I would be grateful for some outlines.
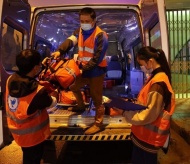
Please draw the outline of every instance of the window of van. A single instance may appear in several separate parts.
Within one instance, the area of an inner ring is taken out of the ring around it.
[[[102,29],[107,32],[108,35],[109,45],[107,53],[107,56],[117,55],[118,51],[118,42],[120,45],[122,41],[125,40],[122,44],[123,52],[129,50],[132,42],[141,35],[139,25],[138,15],[135,10],[125,9],[116,10],[114,9],[95,9],[97,17],[97,25]],[[75,10],[52,10],[48,9],[48,11],[43,11],[39,13],[36,17],[34,29],[34,34],[32,42],[33,48],[37,41],[35,38],[38,37],[42,38],[48,42],[51,43],[53,48],[57,49],[60,44],[65,40],[80,26],[79,17],[79,11]],[[68,52],[70,57],[73,55],[69,54],[73,52]]]
[[[161,48],[161,40],[160,27],[160,23],[159,22],[151,29],[150,30],[150,45],[153,47],[162,49]]]
[[[2,38],[2,62],[3,66],[6,71],[13,71],[17,70],[16,63],[16,56],[22,49],[22,42],[23,36],[21,32],[17,30],[5,23],[3,23]]]

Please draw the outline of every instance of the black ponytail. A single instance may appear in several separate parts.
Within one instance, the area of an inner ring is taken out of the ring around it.
[[[159,57],[156,61],[160,64],[163,71],[165,72],[169,79],[169,80],[171,84],[171,73],[169,65],[164,52],[162,49],[157,49],[157,52]]]

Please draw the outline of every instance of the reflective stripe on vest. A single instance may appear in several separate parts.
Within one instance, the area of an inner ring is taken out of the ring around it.
[[[92,49],[88,47],[80,47],[79,45],[78,50],[81,51],[85,51],[90,53],[94,53],[94,48]]]
[[[144,127],[152,131],[161,135],[165,135],[169,134],[170,129],[169,131],[169,129],[165,130],[160,129],[160,128],[150,124],[146,125],[144,125]]]
[[[41,130],[41,129],[49,124],[49,119],[46,119],[46,120],[36,126],[27,128],[25,129],[13,129],[9,128],[12,134],[13,133],[17,135],[24,135],[37,132],[37,131]]]
[[[144,125],[145,128],[150,130],[161,135],[165,135],[169,134],[169,129],[164,130],[156,126],[151,124],[146,124],[148,125]],[[170,116],[164,112],[163,112],[158,116],[161,118],[169,121],[171,117],[172,116]]]
[[[18,119],[12,115],[11,115],[9,111],[6,112],[7,117],[8,117],[12,120],[18,124],[22,124],[27,122],[34,118],[39,116],[41,113],[41,111],[38,111],[33,115],[27,118],[20,120],[22,119]]]
[[[171,107],[170,111],[163,110],[156,120],[153,122],[147,125],[141,125],[135,126],[137,125],[132,125],[131,130],[134,135],[140,140],[155,146],[163,146],[169,134],[170,128],[170,120],[171,116],[173,113],[175,108],[174,93],[170,84],[168,78],[165,73],[162,72],[157,74],[142,88],[137,98],[140,103],[144,105],[148,105],[146,104],[147,100],[147,96],[150,88],[154,83],[159,82],[165,82],[166,86],[167,84],[168,90],[172,93],[171,100]]]

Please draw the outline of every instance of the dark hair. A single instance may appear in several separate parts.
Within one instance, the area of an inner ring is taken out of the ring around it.
[[[95,9],[93,9],[89,7],[84,7],[86,8],[81,9],[79,13],[79,16],[84,15],[90,15],[90,17],[94,20],[96,18],[96,14],[94,10]]]
[[[138,51],[137,56],[137,58],[141,60],[147,61],[152,58],[154,58],[160,65],[163,71],[165,72],[169,79],[169,80],[171,84],[171,73],[169,65],[165,55],[164,51],[160,49],[156,49],[152,47],[148,46],[144,47],[143,47]]]
[[[26,50],[22,50],[16,57],[16,64],[19,70],[19,73],[23,75],[25,75],[31,71],[34,67],[34,66],[39,65],[41,61],[41,57],[39,53],[37,52],[39,51],[28,49],[24,49]]]

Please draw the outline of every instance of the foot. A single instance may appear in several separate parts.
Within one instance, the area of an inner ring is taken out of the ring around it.
[[[100,125],[93,124],[95,125],[92,126],[83,133],[86,135],[91,135],[104,130],[104,128],[102,124]]]

